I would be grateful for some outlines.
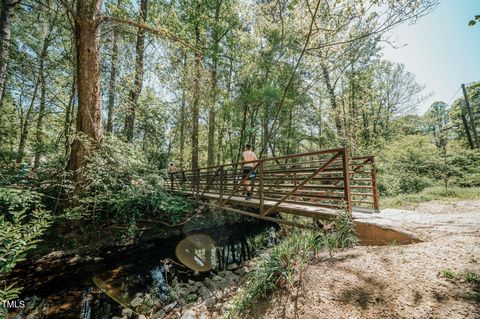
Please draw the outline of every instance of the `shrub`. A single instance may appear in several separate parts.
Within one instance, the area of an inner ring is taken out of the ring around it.
[[[410,135],[395,141],[386,146],[384,150],[379,153],[378,165],[379,175],[379,190],[384,195],[392,195],[418,192],[429,186],[434,185],[435,182],[442,177],[443,161],[440,150],[430,142],[428,137],[417,135]]]
[[[163,181],[157,169],[149,165],[142,152],[130,143],[126,143],[112,136],[108,136],[100,148],[95,150],[89,158],[89,162],[84,172],[85,182],[81,193],[77,195],[76,201],[80,204],[66,212],[66,217],[73,219],[82,218],[87,218],[94,221],[99,221],[108,217],[110,221],[121,223],[130,223],[134,230],[135,219],[146,217],[154,217],[173,224],[178,223],[186,213],[193,210],[193,205],[184,198],[167,193],[162,187]]]
[[[352,246],[356,241],[354,234],[352,221],[349,214],[341,213],[336,220],[333,231],[320,234],[317,232],[310,230],[293,229],[283,241],[259,257],[253,268],[248,274],[242,290],[233,301],[232,306],[226,314],[226,318],[236,318],[237,314],[243,311],[258,297],[266,297],[281,281],[288,286],[292,286],[297,278],[301,280],[302,274],[309,261],[313,259],[321,248],[327,249],[331,255],[333,249]]]
[[[449,165],[452,172],[452,179],[451,183],[458,186],[465,187],[480,186],[480,149],[471,150],[467,149],[463,149],[459,150],[455,150],[453,151],[449,161]]]
[[[35,247],[39,239],[49,226],[51,222],[51,220],[48,212],[44,211],[40,201],[40,196],[38,193],[5,188],[0,188],[0,210],[2,214],[0,216],[0,277],[10,273],[18,262],[25,260],[27,251]],[[16,298],[20,292],[20,288],[10,285],[0,289],[0,315],[5,315],[7,309],[3,309],[3,301]]]

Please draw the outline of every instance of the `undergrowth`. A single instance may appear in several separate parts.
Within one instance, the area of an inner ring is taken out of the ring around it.
[[[299,283],[304,272],[309,263],[316,257],[320,250],[328,250],[331,257],[333,251],[338,248],[349,247],[355,244],[356,240],[353,230],[353,224],[349,214],[343,213],[338,216],[334,224],[333,230],[327,232],[294,228],[289,230],[285,239],[279,244],[260,256],[246,278],[242,290],[231,303],[231,306],[225,316],[225,318],[235,318],[249,306],[257,298],[265,297],[277,287],[282,286],[288,289],[293,289],[295,285]]]
[[[51,223],[51,217],[48,211],[45,210],[40,200],[40,194],[30,191],[12,189],[0,187],[0,279],[8,275],[19,262],[24,261],[27,257],[27,252],[35,248],[41,237]],[[0,287],[0,318],[7,314],[4,305],[4,301],[12,300],[20,295],[21,289],[13,284]]]
[[[413,194],[404,194],[392,197],[381,198],[380,206],[383,208],[393,208],[415,206],[421,203],[436,200],[444,201],[447,200],[461,200],[480,199],[480,187],[472,187],[468,188],[456,187],[449,187],[447,188],[438,186],[436,187],[429,187],[420,192]]]

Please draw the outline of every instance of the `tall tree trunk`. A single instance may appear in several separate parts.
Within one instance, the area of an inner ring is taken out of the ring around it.
[[[99,144],[103,137],[102,114],[101,89],[100,48],[100,12],[102,5],[102,0],[78,0],[75,19],[76,43],[77,67],[77,77],[78,105],[76,124],[77,133],[84,135],[95,146]],[[70,157],[68,165],[68,169],[74,172],[73,179],[78,182],[82,180],[82,176],[79,171],[86,163],[86,158],[89,151],[81,140],[77,136],[72,144]]]
[[[334,118],[335,125],[337,133],[339,137],[342,133],[342,125],[341,121],[340,112],[336,98],[335,91],[334,87],[332,85],[329,73],[327,68],[326,65],[322,63],[321,66],[324,79],[327,89]]]
[[[187,78],[187,54],[185,53],[183,57],[183,72],[181,85],[182,93],[181,101],[180,118],[180,134],[179,143],[180,151],[179,158],[179,168],[183,168],[185,163],[184,160],[185,141],[186,119],[186,96],[187,84],[186,86]]]
[[[46,57],[50,39],[48,34],[44,41],[42,51],[39,57],[39,68],[38,75],[34,83],[34,89],[31,101],[28,109],[26,113],[25,118],[22,122],[21,129],[19,144],[16,161],[16,163],[21,163],[25,154],[25,150],[26,144],[28,138],[30,122],[30,118],[32,114],[35,104],[38,92],[39,84],[42,85],[42,89],[43,99],[46,99],[44,95],[45,93],[44,64],[44,61]],[[41,102],[39,113],[39,119],[37,122],[37,131],[38,129],[38,122],[39,120],[41,125],[45,106],[44,100],[43,101],[43,107]],[[35,157],[38,156],[36,152]],[[38,133],[37,136],[38,139]]]
[[[7,74],[7,68],[9,57],[10,36],[11,32],[11,22],[13,13],[15,6],[16,0],[1,0],[0,27],[0,113],[2,112],[4,96],[4,91]],[[1,129],[3,125],[0,118],[0,143],[2,140],[2,134]]]
[[[186,97],[185,90],[183,87],[182,92],[182,96],[180,114],[180,129],[179,127],[180,132],[179,145],[180,149],[179,160],[179,167],[183,168],[184,164],[184,159],[185,137],[185,126],[186,116],[185,112],[186,104]]]
[[[11,29],[11,22],[14,9],[15,5],[20,1],[12,0],[1,0],[0,27],[0,110],[3,103],[3,99],[6,76],[7,68],[9,57],[9,52]]]
[[[35,141],[36,146],[35,148],[34,163],[33,170],[38,169],[40,162],[41,157],[43,153],[43,147],[44,143],[43,138],[44,135],[43,130],[43,122],[45,114],[46,102],[46,83],[44,71],[43,62],[41,66],[40,83],[40,102],[37,121],[36,126],[36,143]]]
[[[71,91],[71,92],[69,100],[65,114],[64,130],[65,134],[65,159],[67,159],[69,154],[70,154],[70,146],[71,144],[70,137],[71,119],[75,116],[73,115],[74,111],[74,104],[76,92],[76,77],[74,77],[72,82]]]
[[[238,162],[240,159],[245,142],[244,140],[245,138],[247,119],[248,109],[248,105],[245,101],[244,106],[243,113],[242,124],[240,134],[239,146],[236,158],[234,162]]]
[[[208,118],[209,118],[208,123],[208,137],[207,158],[207,166],[213,166],[214,164],[215,132],[215,122],[216,110],[215,110],[217,90],[217,61],[214,61],[212,68],[211,75],[211,104],[209,109]]]
[[[215,151],[215,123],[216,109],[217,87],[217,76],[218,54],[219,44],[218,25],[222,0],[217,0],[215,7],[215,17],[212,35],[213,41],[212,59],[211,80],[211,95],[209,112],[208,129],[208,136],[207,159],[207,166],[213,166],[215,161],[214,153]]]
[[[27,111],[24,119],[22,118],[20,130],[20,138],[19,143],[16,160],[16,163],[21,163],[25,154],[25,149],[29,131],[30,119],[35,103],[38,91],[38,88],[40,80],[40,73],[34,83],[34,89],[31,101],[29,107]]]
[[[108,106],[107,119],[106,132],[112,133],[113,129],[113,116],[115,103],[116,81],[117,72],[118,54],[118,36],[119,38],[118,30],[116,26],[114,26],[113,33],[113,39],[111,57],[111,64],[110,77],[108,91]],[[118,6],[121,0],[117,0],[117,4]]]
[[[145,31],[142,27],[138,29],[136,44],[135,72],[133,87],[129,94],[130,98],[129,105],[125,121],[125,135],[127,140],[131,142],[133,139],[134,128],[135,122],[135,114],[137,106],[139,96],[141,92],[143,84],[144,64]],[[141,0],[140,7],[140,20],[145,23],[147,16],[147,0]]]
[[[198,142],[199,126],[199,111],[200,95],[201,59],[201,55],[199,52],[195,52],[194,73],[194,87],[192,109],[192,136],[191,141],[192,145],[191,150],[192,154],[191,163],[191,167],[194,171],[199,168],[199,146]],[[195,42],[197,47],[199,47],[200,41],[200,30],[198,24],[195,27]]]
[[[46,102],[46,90],[45,67],[45,60],[46,60],[51,39],[51,35],[50,33],[45,37],[40,58],[39,72],[40,90],[40,101],[37,121],[36,126],[36,146],[35,148],[34,163],[33,170],[39,168],[41,156],[43,152],[43,143],[44,145],[43,136],[43,122],[45,114]]]

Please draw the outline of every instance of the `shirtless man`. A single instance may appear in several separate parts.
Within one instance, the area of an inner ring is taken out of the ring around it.
[[[243,172],[242,179],[244,179],[256,164],[257,163],[246,163],[248,162],[257,160],[257,156],[255,154],[251,149],[251,145],[246,143],[245,148],[243,154],[242,153],[243,159]],[[250,200],[252,193],[252,188],[250,184],[250,178],[249,178],[245,181],[246,191],[247,193],[246,200]],[[252,176],[251,174],[250,177]]]
[[[173,162],[171,163],[170,163],[168,168],[166,170],[167,173],[171,183],[170,188],[171,192],[173,190],[174,186],[174,179],[177,172],[177,168],[174,164]]]

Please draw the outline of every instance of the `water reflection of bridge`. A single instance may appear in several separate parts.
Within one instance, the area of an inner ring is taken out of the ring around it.
[[[267,158],[250,162],[253,166],[247,174],[243,174],[243,163],[233,163],[185,171],[165,178],[165,187],[173,191],[190,196],[199,201],[205,201],[210,205],[223,209],[259,218],[286,223],[270,215],[278,212],[324,219],[334,218],[339,211],[365,210],[375,211],[379,209],[375,161],[373,156],[349,157],[346,148],[338,148],[307,153]],[[245,198],[245,187],[248,180],[253,186],[252,195],[250,199]]]

